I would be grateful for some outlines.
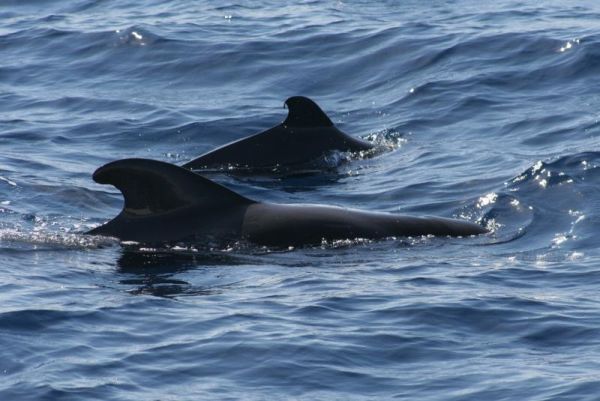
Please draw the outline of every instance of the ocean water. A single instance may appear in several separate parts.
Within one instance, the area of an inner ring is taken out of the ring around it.
[[[376,400],[600,400],[600,227],[600,3],[594,1],[392,1],[214,2],[3,0],[0,9],[0,400]],[[214,174],[211,178],[256,200],[321,203],[379,211],[461,218],[487,225],[494,232],[478,238],[402,238],[373,241],[351,239],[302,248],[274,249],[238,245],[222,249],[198,249],[195,245],[146,249],[82,233],[116,216],[123,204],[118,190],[93,183],[91,173],[105,162],[127,157],[145,157],[181,164],[221,144],[271,127],[285,119],[284,99],[296,95],[313,97],[344,132],[377,142],[383,150],[373,157],[343,156],[322,174],[288,177]]]

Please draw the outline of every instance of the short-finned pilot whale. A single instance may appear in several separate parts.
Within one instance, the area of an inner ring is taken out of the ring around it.
[[[339,130],[315,102],[308,98],[300,96],[295,96],[288,99],[284,102],[288,109],[288,116],[282,123],[263,132],[226,144],[195,159],[182,166],[194,170],[227,168],[231,166],[246,169],[266,169],[278,167],[289,167],[312,162],[333,151],[350,152],[356,152],[369,150],[375,147],[368,142],[352,137]]]
[[[88,232],[88,234],[116,237],[124,241],[134,241],[144,243],[165,243],[199,241],[210,239],[219,241],[244,240],[260,245],[275,246],[293,246],[317,244],[323,240],[352,239],[357,238],[374,239],[398,236],[469,236],[488,232],[482,226],[466,221],[437,217],[415,217],[384,213],[377,213],[331,206],[296,204],[276,204],[259,202],[249,199],[187,169],[163,162],[145,159],[125,159],[112,162],[98,169],[92,176],[95,181],[102,184],[112,184],[120,190],[124,197],[124,207],[121,213],[111,221]]]

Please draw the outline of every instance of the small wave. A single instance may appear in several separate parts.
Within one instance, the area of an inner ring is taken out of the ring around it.
[[[523,236],[532,222],[534,217],[533,208],[525,204],[516,197],[510,194],[491,192],[478,198],[474,204],[469,204],[457,213],[457,217],[471,221],[475,221],[485,227],[490,231],[491,235],[485,237],[484,244],[496,244],[510,242],[515,240]]]
[[[122,30],[120,29],[115,30],[114,32],[117,36],[116,44],[120,46],[146,46],[151,45],[160,41],[164,40],[161,36],[157,35],[146,29],[138,27],[130,27]]]
[[[25,309],[21,310],[9,311],[0,313],[0,322],[2,323],[2,327],[15,331],[40,331],[61,323],[74,316],[81,316],[86,313],[80,312],[72,312],[59,310],[43,309]]]
[[[542,255],[558,254],[561,261],[577,256],[579,251],[570,249],[586,236],[587,215],[592,214],[595,202],[597,172],[600,165],[600,152],[584,152],[578,154],[563,156],[553,161],[538,161],[522,173],[505,183],[504,188],[482,196],[473,204],[466,206],[459,212],[458,216],[469,220],[474,220],[486,226],[491,232],[491,241],[483,244],[502,244],[514,241],[526,235],[531,238],[528,244],[523,243],[521,252],[531,252],[536,259]],[[575,253],[565,253],[566,249]]]
[[[547,162],[542,161],[538,161],[523,173],[512,179],[509,184],[511,188],[517,190],[521,187],[527,184],[533,183],[542,188],[546,188],[577,181],[583,180],[590,170],[597,169],[600,165],[600,153],[596,152],[585,152],[572,155],[563,156],[556,160]]]
[[[553,350],[557,347],[574,345],[593,342],[597,344],[599,331],[597,328],[592,328],[571,319],[567,320],[563,318],[559,319],[554,319],[546,318],[547,322],[538,323],[532,331],[521,337],[522,341],[533,344],[537,347],[548,347]]]
[[[34,41],[37,40],[48,40],[66,36],[67,36],[76,32],[53,28],[41,28],[38,27],[34,28],[29,28],[16,31],[0,36],[0,45],[5,43],[8,45],[18,43],[22,40]]]

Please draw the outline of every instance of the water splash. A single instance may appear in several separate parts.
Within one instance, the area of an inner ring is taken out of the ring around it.
[[[369,157],[383,153],[398,150],[408,142],[408,139],[401,133],[397,131],[389,129],[384,129],[382,130],[371,133],[364,137],[364,139],[372,143],[375,147],[375,149],[368,151],[359,152],[359,156],[365,157]]]
[[[16,243],[22,246],[31,247],[34,249],[46,248],[57,249],[62,249],[66,248],[73,249],[93,249],[118,245],[119,241],[113,238],[73,233],[66,233],[52,232],[39,229],[32,231],[26,231],[14,229],[0,229],[0,247],[6,248],[3,243]]]

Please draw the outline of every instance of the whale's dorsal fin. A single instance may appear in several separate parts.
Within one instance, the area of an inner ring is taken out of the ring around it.
[[[329,118],[316,103],[307,97],[299,96],[295,96],[287,99],[285,103],[289,111],[287,117],[283,123],[284,126],[299,127],[330,127],[335,126]]]
[[[226,208],[254,203],[253,201],[242,196],[187,169],[164,162],[146,159],[124,159],[109,163],[99,168],[93,175],[94,181],[101,184],[111,184],[120,190],[124,197],[124,205],[123,214],[133,216],[153,215],[170,212],[191,207],[201,207],[210,210],[226,210]]]

